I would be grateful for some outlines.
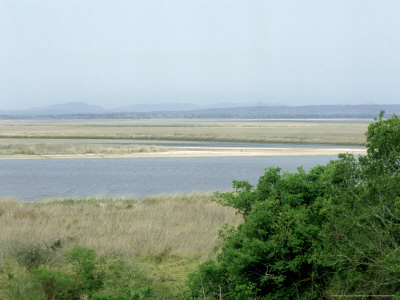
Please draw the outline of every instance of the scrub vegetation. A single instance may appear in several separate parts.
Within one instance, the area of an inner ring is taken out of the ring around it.
[[[38,295],[38,299],[44,299],[43,284],[66,285],[76,284],[80,295],[97,293],[110,294],[117,296],[147,293],[157,298],[179,297],[185,285],[186,275],[194,270],[201,261],[215,256],[218,243],[218,230],[225,224],[238,225],[243,218],[234,214],[234,209],[222,207],[210,201],[212,194],[188,194],[171,196],[158,196],[135,199],[73,199],[53,200],[37,203],[21,203],[13,199],[1,199],[0,207],[0,299],[35,299],[28,295],[33,293]],[[102,287],[90,292],[79,286],[89,284],[77,279],[73,264],[64,256],[74,251],[77,260],[82,259],[89,255],[99,274],[104,272]],[[54,299],[71,299],[59,296]],[[87,253],[90,248],[93,252]],[[74,250],[77,246],[80,250]]]

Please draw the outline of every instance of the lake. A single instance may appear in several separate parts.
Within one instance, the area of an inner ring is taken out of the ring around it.
[[[336,156],[280,156],[278,157],[212,157],[190,158],[130,158],[102,159],[57,159],[45,160],[41,159],[13,160],[0,160],[0,197],[12,196],[26,202],[40,201],[49,198],[55,198],[101,196],[108,197],[131,196],[145,196],[159,194],[165,194],[218,191],[226,191],[232,189],[232,180],[246,180],[255,185],[259,177],[264,173],[264,169],[271,166],[279,166],[285,171],[295,172],[298,166],[302,166],[306,171],[319,164],[326,164],[329,160],[336,159]]]

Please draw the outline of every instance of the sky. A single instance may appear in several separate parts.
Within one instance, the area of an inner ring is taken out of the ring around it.
[[[400,0],[80,0],[0,0],[0,110],[10,110],[79,101],[111,108],[146,103],[194,103],[200,105],[230,102],[235,103],[297,105],[322,104],[400,104]]]

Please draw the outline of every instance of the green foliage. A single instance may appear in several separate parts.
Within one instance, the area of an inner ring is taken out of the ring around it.
[[[242,214],[245,219],[250,212],[254,201],[252,194],[253,186],[246,181],[241,181],[233,180],[233,187],[235,190],[235,192],[228,192],[224,193],[216,192],[214,195],[214,201],[222,205],[226,206],[230,206],[237,209],[238,213]]]
[[[95,251],[91,249],[88,249],[80,247],[75,247],[69,252],[64,255],[70,263],[72,263],[76,278],[76,279],[80,281],[82,285],[82,289],[87,292],[91,293],[100,289],[103,284],[104,274],[102,270],[98,268],[99,261],[96,257]]]
[[[57,240],[49,244],[43,242],[39,242],[32,244],[14,244],[10,246],[11,248],[10,250],[11,254],[20,265],[30,270],[39,268],[41,265],[45,265],[50,264],[54,262],[57,251],[62,248],[61,240]]]
[[[6,273],[10,273],[8,282],[6,288],[7,294],[12,295],[11,299],[56,299],[60,300],[65,299],[81,299],[81,297],[89,297],[96,292],[103,286],[104,274],[100,265],[101,261],[96,258],[95,250],[77,247],[65,254],[67,260],[72,266],[72,271],[50,268],[43,263],[34,265],[26,271],[18,274],[10,268],[3,267],[11,270]],[[56,251],[61,248],[61,243],[57,240],[51,246],[44,248],[49,251]],[[34,257],[42,257],[36,253],[43,253],[40,251],[36,251]],[[33,250],[38,248],[32,246]],[[34,295],[29,298],[29,294]],[[1,264],[6,266],[5,262]],[[26,262],[22,265],[26,266]]]
[[[370,124],[366,133],[367,141],[367,146],[368,154],[371,158],[378,159],[386,159],[398,156],[400,152],[400,119],[398,116],[394,115],[390,118],[386,120],[383,120],[383,110],[378,118],[374,123]]]
[[[5,282],[3,288],[2,286],[2,291],[6,297],[6,299],[31,300],[41,300],[45,299],[45,296],[40,286],[40,285],[31,273],[23,273],[18,276],[14,276],[10,278]]]
[[[104,274],[104,285],[101,294],[100,292],[93,295],[94,299],[139,299],[156,298],[154,294],[152,280],[145,275],[136,265],[131,263],[129,264],[124,259],[117,259],[109,262]]]
[[[332,161],[325,166],[318,166],[307,172],[299,168],[297,174],[281,173],[280,168],[268,168],[255,188],[245,181],[234,181],[234,192],[216,194],[215,201],[223,205],[233,207],[244,216],[245,222],[237,227],[225,230],[217,263],[208,261],[200,266],[196,272],[189,276],[188,286],[194,298],[219,298],[222,294],[229,299],[265,297],[269,299],[317,299],[341,295],[399,295],[400,285],[400,183],[400,119],[396,116],[383,121],[383,113],[367,130],[368,155],[357,159],[347,154],[340,154],[337,161]]]
[[[7,258],[1,257],[0,260],[0,274],[6,274],[8,279],[10,279],[14,278],[15,270],[15,265],[13,260]]]
[[[288,299],[303,295],[304,299],[320,295],[319,287],[324,285],[324,278],[319,275],[324,270],[313,265],[313,251],[314,245],[319,243],[318,233],[321,222],[319,215],[320,202],[325,190],[325,167],[318,166],[308,173],[299,168],[297,174],[281,173],[279,168],[269,168],[259,180],[257,188],[253,188],[245,182],[241,182],[235,192],[218,194],[216,201],[224,205],[232,206],[244,215],[246,221],[235,229],[230,229],[223,234],[225,238],[222,245],[222,251],[218,257],[219,264],[208,262],[200,266],[198,271],[189,277],[189,286],[194,297],[208,296],[216,298],[221,293],[228,297],[244,299],[250,297],[267,296],[272,299]]]
[[[150,299],[154,298],[153,291],[151,288],[142,288],[133,293],[111,294],[95,294],[90,298],[93,300],[135,300],[146,299]]]
[[[210,260],[200,265],[197,271],[189,275],[188,280],[188,286],[193,297],[196,298],[212,298],[227,297],[230,293],[229,288],[229,284],[227,280],[224,268],[213,261]]]
[[[383,294],[392,295],[396,294],[400,289],[398,267],[399,269],[400,227],[399,201],[400,191],[400,167],[399,163],[400,119],[395,116],[384,121],[382,113],[379,119],[370,125],[367,132],[368,152],[367,157],[360,157],[358,161],[351,156],[341,156],[338,161],[331,162],[332,175],[328,199],[324,204],[324,212],[327,220],[323,225],[320,235],[323,241],[325,251],[319,253],[321,264],[333,266],[336,274],[332,277],[330,289],[339,294],[364,294],[379,295]]]
[[[50,299],[122,299],[168,299],[180,296],[185,297],[186,290],[182,289],[178,291],[170,289],[168,285],[163,284],[153,275],[153,271],[145,264],[121,257],[117,258],[97,258],[94,250],[77,247],[65,254],[67,259],[60,260],[51,265],[42,265],[38,268],[30,270],[20,266],[17,262],[7,257],[0,260],[0,299],[25,299],[29,300]]]
[[[67,300],[80,299],[81,283],[75,280],[69,275],[59,270],[53,269],[40,268],[32,271],[32,273],[40,284],[48,300],[56,299],[63,300],[63,299]]]

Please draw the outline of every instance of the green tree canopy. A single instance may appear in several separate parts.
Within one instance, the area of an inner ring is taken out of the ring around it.
[[[400,295],[400,119],[396,116],[383,120],[383,113],[369,127],[367,133],[367,155],[356,158],[349,154],[343,154],[325,166],[318,166],[306,172],[300,167],[297,173],[282,173],[279,168],[268,168],[255,187],[244,181],[234,181],[234,192],[215,193],[215,201],[223,205],[234,207],[244,218],[243,225],[224,229],[220,253],[216,262],[208,261],[189,277],[189,286],[194,297],[225,298],[239,298],[264,297],[268,299],[314,299],[329,298],[333,295]]]

